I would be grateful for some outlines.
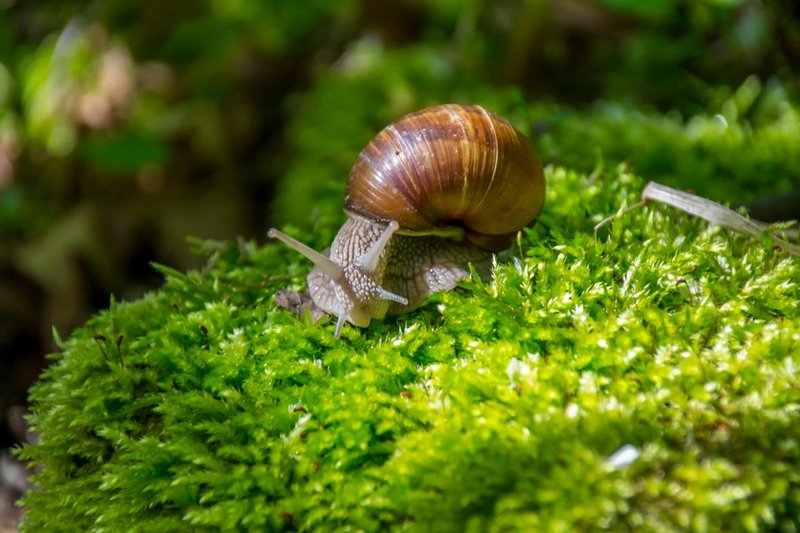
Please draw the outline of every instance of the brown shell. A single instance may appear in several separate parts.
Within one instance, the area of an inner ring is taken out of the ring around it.
[[[494,251],[507,247],[511,236],[521,228],[533,223],[544,205],[545,183],[541,163],[527,139],[506,120],[477,106],[446,104],[425,109],[409,114],[382,130],[360,153],[350,174],[345,201],[345,210],[383,221],[396,220],[404,230],[422,231],[454,225],[464,227],[469,240]]]

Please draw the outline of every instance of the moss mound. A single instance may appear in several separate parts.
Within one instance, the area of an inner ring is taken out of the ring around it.
[[[523,234],[507,261],[496,266],[491,280],[470,280],[410,315],[375,323],[364,332],[346,325],[341,341],[333,339],[333,322],[316,327],[272,306],[272,293],[290,283],[302,286],[307,266],[280,244],[205,243],[200,246],[210,257],[206,270],[184,274],[160,267],[167,279],[162,289],[138,301],[113,304],[72,335],[32,393],[39,442],[21,453],[40,468],[38,488],[26,497],[28,530],[57,530],[64,526],[109,531],[128,530],[131,524],[148,531],[253,529],[475,531],[608,529],[797,529],[800,501],[800,261],[774,250],[771,243],[743,239],[662,207],[649,207],[614,223],[610,231],[595,238],[591,227],[601,216],[635,200],[644,182],[621,167],[587,174],[549,166],[547,209],[537,226]]]

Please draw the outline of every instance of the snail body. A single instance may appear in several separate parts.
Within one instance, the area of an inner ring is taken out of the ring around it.
[[[317,307],[338,317],[335,334],[338,338],[345,320],[364,328],[375,318],[411,311],[431,293],[451,289],[468,274],[470,263],[479,273],[488,271],[493,253],[509,246],[512,236],[521,228],[533,224],[544,203],[545,182],[540,162],[528,141],[510,123],[480,107],[446,104],[411,113],[383,129],[360,153],[349,176],[344,208],[349,216],[332,243],[329,255],[321,254],[272,228],[268,236],[278,238],[313,261],[316,266],[308,276],[309,295]]]

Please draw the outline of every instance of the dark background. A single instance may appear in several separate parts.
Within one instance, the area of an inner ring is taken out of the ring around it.
[[[132,299],[158,287],[162,279],[150,265],[153,260],[183,271],[203,264],[185,237],[263,240],[266,227],[273,224],[311,225],[320,214],[311,202],[321,194],[340,194],[345,169],[359,147],[400,111],[453,95],[523,102],[550,102],[558,109],[583,110],[599,101],[620,103],[628,108],[688,117],[715,107],[748,83],[779,89],[786,101],[796,102],[800,61],[800,2],[737,0],[510,0],[492,1],[416,0],[195,1],[116,0],[31,2],[0,0],[0,421],[0,450],[28,439],[23,420],[27,389],[46,363],[45,355],[56,350],[54,331],[62,338],[112,299]],[[0,525],[13,524],[19,514],[8,507],[24,484],[24,473],[4,452],[0,480]],[[797,177],[785,177],[773,187],[768,183],[758,192],[784,194]],[[340,138],[319,133],[333,131],[325,124],[342,124]],[[338,174],[330,177],[322,170],[332,166]]]

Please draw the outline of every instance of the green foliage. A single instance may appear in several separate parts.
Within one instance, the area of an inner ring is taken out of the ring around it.
[[[444,531],[613,529],[744,530],[797,528],[800,505],[800,264],[764,243],[729,234],[664,208],[651,206],[615,222],[608,233],[592,236],[592,226],[601,216],[635,200],[643,182],[622,168],[588,174],[550,166],[547,209],[537,225],[523,234],[507,261],[495,267],[492,279],[468,281],[409,315],[374,323],[367,331],[346,326],[341,340],[334,339],[332,321],[315,326],[273,307],[271,295],[285,285],[302,286],[307,266],[281,245],[205,244],[208,268],[184,274],[159,266],[167,279],[162,289],[138,301],[113,304],[68,338],[40,383],[32,391],[39,442],[20,453],[43,470],[35,478],[40,487],[26,496],[28,530],[55,529],[64,524],[104,531],[126,530],[133,522],[143,530],[387,530]],[[629,464],[610,458],[627,444],[641,453]]]

